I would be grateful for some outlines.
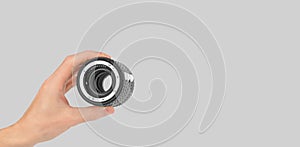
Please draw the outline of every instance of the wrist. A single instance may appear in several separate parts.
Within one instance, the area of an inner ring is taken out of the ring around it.
[[[35,137],[32,135],[30,130],[21,124],[17,123],[13,125],[8,127],[1,130],[0,131],[0,146],[7,147],[32,147],[37,143]]]

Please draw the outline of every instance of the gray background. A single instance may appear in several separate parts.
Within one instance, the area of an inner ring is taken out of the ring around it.
[[[284,1],[280,2],[255,0],[251,1],[208,1],[184,0],[178,1],[170,0],[166,1],[183,6],[196,14],[207,24],[222,48],[226,63],[227,73],[227,88],[225,102],[216,123],[204,134],[197,134],[199,122],[196,118],[177,136],[161,146],[181,146],[187,144],[209,146],[300,146],[298,136],[300,129],[299,108],[299,85],[300,81],[299,58],[299,4],[295,1]],[[90,25],[100,16],[112,9],[135,1],[116,0],[112,1],[86,1],[82,2],[66,1],[53,1],[49,2],[35,1],[15,1],[0,1],[0,47],[1,51],[0,58],[1,73],[0,80],[1,95],[0,108],[0,128],[8,126],[20,118],[30,103],[44,79],[48,77],[60,63],[66,55],[71,54],[75,52],[81,38]],[[37,145],[38,146],[114,146],[99,138],[83,124],[75,127],[53,140]],[[73,104],[72,94],[68,94]]]

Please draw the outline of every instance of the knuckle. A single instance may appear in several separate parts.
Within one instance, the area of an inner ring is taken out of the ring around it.
[[[48,90],[52,88],[53,88],[53,75],[49,76],[46,80],[44,80],[41,86],[41,89],[44,90]]]
[[[42,83],[41,89],[44,90],[48,89],[50,84],[49,81],[51,80],[47,79],[45,81],[44,79],[43,85]]]
[[[74,55],[69,55],[65,57],[64,62],[65,63],[72,63],[73,59],[74,59]]]

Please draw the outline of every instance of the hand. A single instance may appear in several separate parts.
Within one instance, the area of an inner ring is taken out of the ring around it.
[[[73,75],[72,72],[78,70],[80,65],[89,59],[99,56],[110,58],[107,54],[91,51],[86,51],[75,55],[67,56],[63,62],[49,78],[45,80],[36,96],[28,109],[20,120],[11,126],[0,130],[0,146],[3,147],[20,147],[18,146],[26,147],[32,146],[38,143],[52,139],[67,130],[71,127],[83,122],[98,119],[114,112],[114,107],[103,107],[93,106],[82,108],[78,108],[70,106],[66,97],[65,98],[65,93],[71,89],[74,85],[76,80],[76,75]]]

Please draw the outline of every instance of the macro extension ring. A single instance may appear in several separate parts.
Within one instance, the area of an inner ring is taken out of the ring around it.
[[[109,58],[101,57],[96,58],[92,59],[83,64],[83,65],[78,72],[77,81],[77,88],[80,94],[85,101],[91,104],[98,106],[111,106],[115,107],[120,105],[127,101],[132,94],[134,87],[134,79],[131,71],[123,64],[117,61],[115,61]],[[110,78],[111,83],[108,88],[104,88],[104,83],[107,78]]]

